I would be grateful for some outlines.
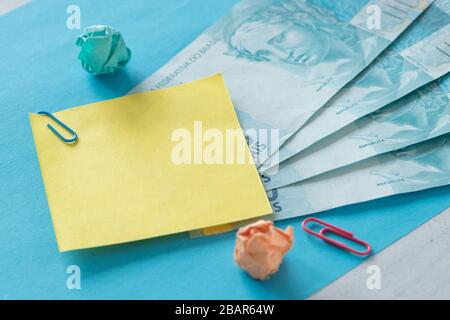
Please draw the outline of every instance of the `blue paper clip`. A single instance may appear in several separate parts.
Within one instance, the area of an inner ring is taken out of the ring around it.
[[[74,130],[73,130],[50,113],[45,111],[41,111],[37,114],[45,115],[51,118],[59,125],[70,133],[72,134],[72,138],[66,138],[61,135],[52,125],[48,124],[47,125],[48,128],[60,139],[64,142],[67,143],[71,143],[75,142],[78,138],[78,136]]]

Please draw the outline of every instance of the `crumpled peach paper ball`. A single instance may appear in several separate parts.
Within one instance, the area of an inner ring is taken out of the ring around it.
[[[268,278],[272,274],[278,271],[279,266],[283,259],[284,254],[291,248],[293,240],[293,229],[291,225],[284,231],[274,226],[272,221],[259,220],[259,221],[251,224],[239,229],[236,236],[236,241],[234,253],[234,258],[237,264],[249,273],[254,278],[263,280]]]

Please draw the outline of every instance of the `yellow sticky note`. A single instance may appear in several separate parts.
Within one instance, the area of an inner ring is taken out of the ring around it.
[[[218,225],[269,214],[272,210],[254,164],[250,161],[221,162],[229,150],[234,150],[224,140],[230,130],[240,134],[234,135],[236,147],[243,144],[247,160],[251,157],[221,75],[216,75],[208,78],[166,89],[147,92],[91,104],[54,113],[56,117],[77,132],[79,139],[74,145],[64,144],[46,127],[49,122],[64,134],[64,130],[58,127],[46,116],[30,113],[30,120],[59,250],[64,251],[121,243]],[[202,152],[211,157],[203,159]]]

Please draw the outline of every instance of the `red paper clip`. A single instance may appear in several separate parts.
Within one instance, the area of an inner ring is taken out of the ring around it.
[[[305,219],[302,223],[302,228],[307,232],[321,239],[342,249],[352,253],[360,256],[364,256],[368,255],[371,251],[371,246],[367,243],[359,239],[355,238],[353,234],[350,232],[335,226],[313,217]],[[366,247],[366,251],[360,251],[356,250],[341,242],[337,241],[325,236],[326,233],[332,233],[334,234],[350,240],[358,244],[360,244]],[[306,223],[313,221],[321,225],[325,226],[318,233],[306,227]]]

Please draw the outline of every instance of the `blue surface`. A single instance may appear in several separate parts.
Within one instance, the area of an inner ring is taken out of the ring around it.
[[[76,57],[79,50],[73,43],[80,31],[65,29],[66,9],[72,1],[34,1],[0,18],[0,38],[2,42],[0,53],[0,172],[0,297],[4,299],[23,298],[216,298],[305,298],[360,263],[362,259],[347,254],[308,236],[300,230],[300,218],[277,224],[282,227],[294,222],[296,239],[294,248],[288,255],[278,274],[266,282],[254,281],[234,265],[232,258],[235,234],[231,233],[213,237],[191,240],[184,234],[128,244],[62,254],[58,253],[27,114],[42,110],[55,111],[77,105],[122,95],[162,65],[229,9],[236,0],[211,1],[207,0],[133,1],[133,6],[127,6],[125,1],[97,1],[77,0],[81,10],[83,27],[96,23],[109,24],[120,30],[133,53],[133,58],[126,70],[115,76],[94,77],[83,71]],[[450,205],[450,187],[445,187],[412,194],[392,197],[339,209],[318,216],[355,232],[357,236],[370,242],[377,252],[409,232]],[[66,290],[66,267],[74,264],[80,266],[82,274],[81,290]]]

